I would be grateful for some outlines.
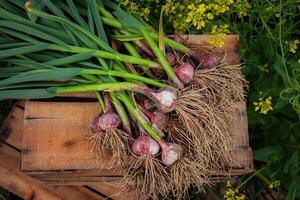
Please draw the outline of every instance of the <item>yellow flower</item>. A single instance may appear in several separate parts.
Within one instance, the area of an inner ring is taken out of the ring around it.
[[[190,10],[194,10],[195,9],[195,5],[193,3],[187,6],[189,7],[186,7]]]
[[[267,63],[263,65],[261,66],[262,65],[258,65],[259,70],[266,73],[267,75],[269,72],[269,68]]]
[[[251,5],[247,0],[236,0],[233,5],[233,6],[237,11],[238,17],[241,17],[239,18],[246,16],[247,16],[249,9],[250,11]]]
[[[167,3],[163,6],[165,6],[165,13],[169,13],[170,9],[172,8],[172,4],[171,3]]]
[[[129,2],[129,0],[124,0],[121,4],[125,6],[127,6]]]
[[[196,10],[197,13],[202,13],[203,14],[206,10],[206,5],[202,3],[203,4],[200,4]]]
[[[245,199],[245,195],[240,193],[238,189],[233,187],[232,186],[231,182],[228,180],[227,179],[226,185],[226,189],[224,194],[223,197],[226,200],[243,200]]]
[[[212,1],[208,0],[181,1],[177,0],[165,0],[165,14],[172,23],[176,33],[185,32],[190,26],[194,27],[198,30],[204,29],[206,25],[209,24],[216,18],[220,15],[229,11],[232,7],[238,15],[240,17],[246,16],[248,11],[251,7],[250,3],[246,0],[216,0]],[[216,46],[224,46],[223,42],[219,39],[222,35],[214,38],[212,43]]]
[[[129,2],[129,4],[127,4],[127,6],[132,13],[136,14],[138,10],[139,7],[138,4],[137,4],[133,2]]]
[[[217,5],[216,4],[215,9],[218,15],[219,14],[224,13],[229,10],[229,7],[224,5]]]
[[[245,195],[244,194],[240,194],[242,195],[236,196],[235,200],[244,200],[245,199]]]
[[[230,188],[227,188],[225,193],[223,197],[225,198],[223,199],[229,200],[234,199],[236,193],[235,192],[235,191]]]
[[[208,40],[208,43],[214,47],[220,47],[224,46],[224,38],[227,33],[229,33],[228,27],[230,26],[226,24],[222,25],[214,25],[211,30],[212,37]]]
[[[123,5],[127,7],[131,13],[135,14],[139,16],[144,19],[144,20],[149,21],[149,19],[150,9],[147,7],[141,7],[139,4],[132,1],[126,0],[124,0],[120,3]]]
[[[199,4],[196,4],[198,5],[192,4],[188,5],[187,7],[189,11],[188,10],[187,16],[184,22],[189,23],[190,23],[198,30],[204,27],[205,27],[206,22],[205,21],[206,16],[205,12],[207,11],[207,6],[203,3]],[[184,6],[181,5],[182,9],[183,10],[184,10]]]
[[[227,179],[226,187],[231,187],[232,186],[230,181],[228,180]]]
[[[285,18],[281,18],[279,22],[281,25],[285,24],[286,23],[286,19]]]
[[[297,60],[298,64],[300,64],[300,59]]]
[[[234,0],[227,0],[227,5],[230,5],[234,3]]]
[[[208,41],[209,44],[214,47],[223,47],[225,43],[224,42],[224,36],[222,35],[213,35],[213,37],[212,35]]]
[[[281,183],[279,180],[278,180],[271,182],[269,185],[269,189],[279,188],[279,187]]]
[[[271,6],[270,6],[265,9],[268,11],[274,11],[274,8]]]
[[[207,13],[207,18],[210,20],[214,19],[214,15],[211,13]]]
[[[139,15],[147,21],[149,21],[150,8],[149,10],[149,8],[142,8],[140,14]]]
[[[175,30],[176,33],[182,33],[187,29],[188,25],[188,23],[182,23],[182,21],[180,20],[174,20],[173,22],[173,26]]]
[[[289,48],[290,52],[295,54],[298,48],[299,41],[300,40],[296,39],[292,41],[291,41],[289,45]]]
[[[264,100],[263,98],[259,98],[259,101],[257,102],[253,102],[254,108],[255,108],[255,112],[260,111],[260,114],[268,114],[268,112],[273,110],[272,103],[272,97],[270,96]]]

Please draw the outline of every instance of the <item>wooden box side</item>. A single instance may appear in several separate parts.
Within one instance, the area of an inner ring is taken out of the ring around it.
[[[22,160],[21,167],[23,171],[49,181],[53,180],[53,177],[62,180],[67,177],[71,177],[74,181],[80,177],[82,181],[93,180],[103,176],[109,177],[121,175],[110,169],[103,169],[103,163],[106,158],[96,158],[90,151],[91,147],[84,134],[92,118],[97,114],[98,105],[94,102],[38,102],[29,102],[25,104],[24,132],[23,139]],[[243,174],[252,169],[252,164],[251,149],[248,144],[247,121],[245,114],[246,107],[244,103],[237,103],[236,111],[236,116],[231,123],[232,132],[231,157],[233,162],[228,163],[228,168],[232,168],[229,174]],[[216,172],[216,177],[225,172]],[[81,113],[80,115],[71,113]]]
[[[90,186],[67,186],[63,185],[57,186],[49,185],[39,180],[33,178],[25,174],[20,171],[20,151],[22,148],[21,141],[22,143],[22,136],[24,113],[24,101],[19,101],[14,105],[2,126],[0,129],[0,178],[1,176],[0,186],[25,199],[46,199],[69,200],[77,200],[88,199],[95,200],[106,199],[110,196],[114,196],[113,200],[118,200],[125,199],[121,197],[126,197],[126,199],[136,199],[133,192],[130,192],[129,195],[112,184],[114,183],[106,184],[97,182]]]
[[[61,171],[84,170],[98,170],[102,168],[106,158],[93,157],[90,144],[84,135],[88,130],[88,126],[93,116],[97,115],[99,111],[98,103],[94,102],[48,102],[26,101],[25,106],[24,122],[23,139],[22,143],[23,149],[22,148],[21,170],[29,172],[42,172],[44,171],[60,173]],[[111,170],[103,169],[102,173],[103,175],[112,176],[116,174]]]

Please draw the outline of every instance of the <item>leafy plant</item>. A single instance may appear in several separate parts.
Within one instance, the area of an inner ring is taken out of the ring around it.
[[[223,1],[195,1],[176,0],[154,1],[143,1],[137,0],[133,1],[119,0],[120,4],[127,6],[131,12],[139,16],[139,11],[147,8],[151,11],[146,17],[144,12],[140,17],[150,21],[154,26],[158,24],[158,12],[163,4],[167,7],[165,17],[165,32],[171,34],[175,32],[200,34],[205,33],[211,33],[215,25],[227,24],[231,33],[240,35],[240,56],[244,64],[243,73],[249,82],[249,87],[247,91],[249,131],[251,145],[254,151],[255,168],[266,169],[254,177],[243,187],[249,199],[253,199],[269,190],[278,190],[273,184],[280,182],[280,192],[288,199],[294,199],[300,195],[300,178],[299,163],[300,137],[299,133],[300,127],[300,106],[299,102],[300,96],[300,74],[299,27],[300,23],[299,18],[300,2],[296,0],[245,1],[241,0]],[[189,16],[202,20],[204,25],[199,26],[188,18]],[[225,9],[221,13],[211,8],[221,6]],[[208,19],[210,12],[214,17]],[[172,11],[177,13],[172,15]]]

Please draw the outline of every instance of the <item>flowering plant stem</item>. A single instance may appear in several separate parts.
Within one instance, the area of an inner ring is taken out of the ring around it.
[[[261,168],[261,169],[256,171],[244,181],[240,184],[238,186],[236,189],[239,189],[244,185],[250,180],[258,174],[264,170],[265,170],[265,167]]]

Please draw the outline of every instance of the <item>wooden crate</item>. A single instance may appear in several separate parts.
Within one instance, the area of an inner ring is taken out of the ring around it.
[[[122,191],[121,188],[105,182],[98,182],[87,185],[51,185],[31,177],[24,173],[20,170],[22,143],[22,137],[24,117],[24,102],[18,102],[14,106],[0,130],[0,186],[21,197],[24,199],[53,200],[103,200],[109,197],[113,200],[135,200],[136,198],[135,194]]]
[[[74,185],[89,184],[93,184],[101,181],[110,182],[114,182],[119,180],[122,174],[118,174],[112,169],[107,169],[103,168],[103,164],[106,158],[96,159],[90,151],[90,144],[85,138],[84,134],[92,118],[98,113],[99,107],[97,102],[93,99],[93,95],[87,94],[84,97],[71,95],[72,99],[65,99],[62,101],[26,101],[25,105],[24,128],[22,146],[23,144],[21,166],[22,171],[32,176],[51,184],[70,184]],[[236,103],[235,117],[230,124],[233,135],[231,135],[231,155],[233,162],[227,164],[231,170],[227,172],[216,172],[213,176],[217,179],[230,175],[241,175],[251,172],[253,168],[252,157],[252,152],[249,146],[247,126],[247,116],[245,103]],[[225,47],[214,49],[221,57],[226,55],[226,62],[237,65],[240,61],[239,56],[239,37],[234,35],[225,37]],[[189,37],[187,41],[192,44],[206,46],[209,36],[202,35]]]

